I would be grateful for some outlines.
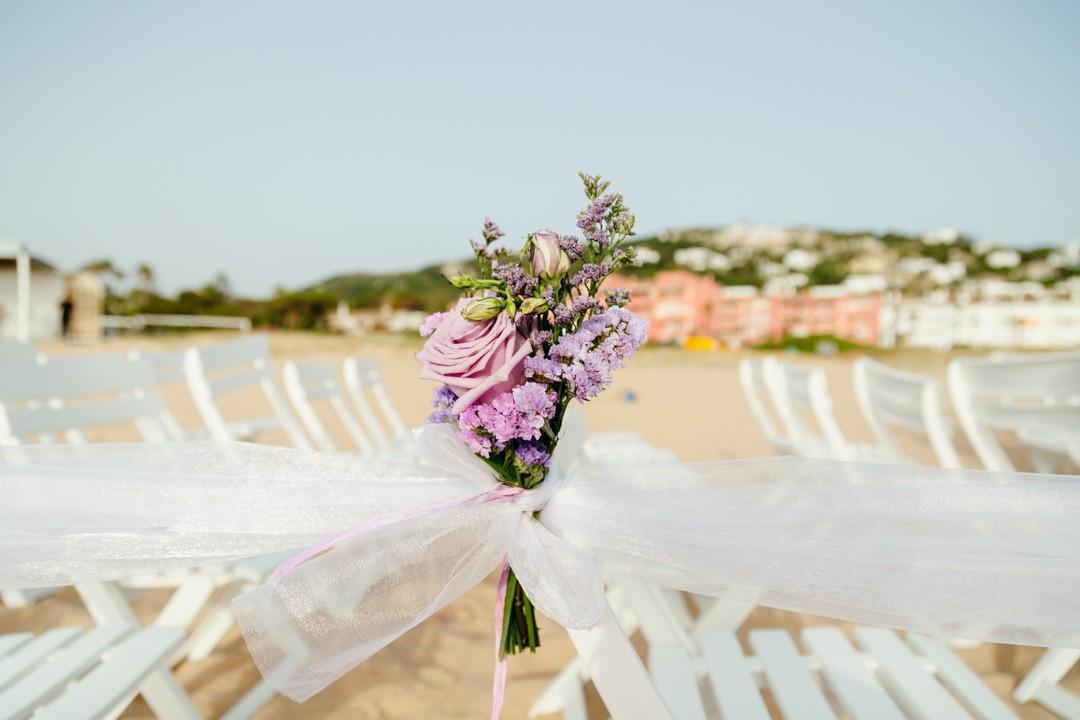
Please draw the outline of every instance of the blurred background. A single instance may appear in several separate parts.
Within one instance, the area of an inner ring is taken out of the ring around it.
[[[1051,432],[1076,403],[1080,331],[1080,6],[1071,0],[874,3],[848,2],[396,3],[0,2],[0,347],[30,344],[44,373],[68,356],[149,361],[176,437],[214,434],[215,411],[234,419],[258,415],[266,384],[203,408],[195,388],[212,354],[239,358],[284,387],[275,410],[303,407],[305,378],[372,378],[390,422],[368,439],[384,441],[427,416],[432,386],[416,378],[420,322],[458,296],[444,277],[465,267],[486,215],[498,222],[512,248],[539,227],[570,234],[585,200],[576,172],[603,173],[637,216],[637,266],[610,282],[633,292],[631,308],[650,320],[649,344],[584,413],[590,431],[631,431],[659,452],[694,461],[794,453],[947,465],[1075,472],[1080,444]],[[490,697],[490,606],[495,581],[491,579],[302,707],[276,696],[256,717],[465,718],[485,715]],[[258,678],[234,627],[213,654],[176,665],[175,675],[203,714],[219,715]],[[544,652],[512,662],[505,717],[518,718],[575,654],[566,633],[545,622]],[[984,644],[957,652],[1023,718],[1054,717],[1046,708],[1011,696],[1040,651]],[[990,445],[970,398],[1006,386],[1052,408],[1050,424],[998,426]],[[350,428],[325,408],[266,434],[269,442],[366,451]],[[0,609],[0,633],[89,621],[73,589],[28,606]],[[802,628],[821,619],[757,607],[743,627]],[[141,620],[151,620],[167,596],[151,590],[132,602]],[[88,440],[133,439],[133,430],[108,427]],[[1060,685],[1080,690],[1080,670],[1072,669]],[[899,418],[901,427],[886,437],[881,422]],[[916,399],[902,411],[897,387]],[[148,715],[138,701],[127,716]]]

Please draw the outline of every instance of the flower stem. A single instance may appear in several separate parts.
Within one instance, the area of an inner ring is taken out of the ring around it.
[[[511,569],[508,578],[505,599],[505,606],[500,647],[500,658],[510,654],[516,654],[526,649],[534,652],[540,645],[534,607]]]

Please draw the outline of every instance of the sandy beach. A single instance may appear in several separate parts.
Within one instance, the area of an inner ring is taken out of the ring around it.
[[[278,697],[263,708],[256,718],[331,718],[378,719],[487,717],[490,710],[494,578],[490,578],[303,706]],[[687,461],[773,455],[743,399],[736,370],[741,353],[696,353],[652,347],[640,353],[616,378],[613,388],[584,409],[590,431],[635,430],[656,446],[672,450]],[[427,414],[432,385],[418,379],[413,355],[420,346],[417,340],[393,337],[366,341],[322,334],[272,334],[274,358],[339,361],[347,354],[369,355],[379,359],[388,389],[407,424],[419,424]],[[217,651],[204,661],[182,663],[175,672],[204,715],[218,716],[259,678],[235,627]],[[575,653],[565,633],[551,622],[542,622],[543,649],[537,655],[512,658],[504,718],[523,719],[531,702]],[[985,644],[958,652],[1004,698],[1041,653],[1036,649]],[[91,623],[74,592],[69,589],[28,609],[0,609],[0,633]],[[793,357],[793,362],[813,362],[826,368],[839,424],[850,440],[869,441],[872,437],[860,417],[851,382],[852,354],[827,358]],[[124,338],[85,348],[43,345],[44,352],[74,353],[173,348],[221,339],[223,335],[183,335],[160,339]],[[906,352],[881,355],[883,362],[943,378],[950,355]],[[741,631],[762,627],[796,627],[832,621],[759,607]],[[165,387],[164,395],[183,426],[197,426],[197,415],[182,387]],[[135,606],[144,619],[151,619],[166,597],[154,590],[136,598]],[[1017,710],[1023,718],[1049,718],[1054,716],[1031,704]],[[123,717],[150,717],[147,707],[137,700]],[[1062,684],[1080,692],[1080,668],[1074,668]],[[961,456],[969,467],[979,467],[969,447],[960,441]],[[606,717],[597,697],[590,695],[590,717]],[[917,457],[930,460],[929,448],[914,444],[909,448]],[[341,428],[332,429],[347,447]]]

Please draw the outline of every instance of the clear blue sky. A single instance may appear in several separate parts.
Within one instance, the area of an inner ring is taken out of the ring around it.
[[[18,239],[67,268],[96,257],[153,264],[165,289],[201,282],[223,269],[241,293],[265,293],[278,284],[294,288],[335,272],[400,268],[462,255],[488,212],[514,237],[546,224],[568,232],[581,199],[574,175],[579,168],[612,176],[639,216],[639,230],[739,221],[921,231],[950,224],[1002,245],[1058,244],[1080,238],[1080,4],[1074,0],[909,2],[382,2],[0,2],[0,236]]]

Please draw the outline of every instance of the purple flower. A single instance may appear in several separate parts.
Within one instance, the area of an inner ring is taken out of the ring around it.
[[[538,440],[546,422],[554,416],[557,399],[555,392],[545,385],[537,382],[526,382],[510,391],[502,393],[489,403],[474,404],[462,412],[458,422],[460,438],[475,452],[488,458],[492,449],[502,450],[511,440]]]
[[[574,286],[580,286],[586,283],[593,283],[598,284],[612,272],[612,265],[611,260],[606,258],[600,263],[586,263],[572,278],[570,283]]]
[[[552,310],[554,319],[556,324],[563,325],[569,324],[589,311],[598,309],[602,306],[597,299],[591,296],[581,296],[572,301],[570,305],[557,305]]]
[[[531,295],[536,285],[536,279],[530,276],[520,265],[495,263],[492,268],[492,275],[497,279],[506,283],[511,293],[519,297],[526,297]]]
[[[535,356],[527,358],[524,363],[526,377],[546,379],[551,382],[562,380],[566,382],[577,399],[582,401],[593,398],[611,384],[613,371],[622,367],[644,341],[647,333],[647,323],[623,307],[610,307],[585,321],[576,332],[562,337],[550,348],[547,359]]]
[[[427,316],[421,326],[419,332],[422,337],[427,337],[433,334],[448,313],[443,312],[437,312]]]
[[[518,444],[515,449],[515,453],[519,461],[523,464],[529,466],[539,466],[546,467],[550,464],[551,457],[550,453],[540,441],[525,441]]]
[[[452,413],[451,408],[458,398],[449,387],[445,385],[441,385],[434,391],[431,405],[435,410],[427,419],[427,423],[457,422],[457,416]]]
[[[490,217],[486,217],[483,225],[482,234],[488,245],[504,235],[503,231],[499,227]]]
[[[559,242],[561,248],[567,255],[571,261],[579,259],[584,254],[584,248],[579,240],[576,236],[569,235],[560,237]]]
[[[628,304],[630,300],[630,294],[626,289],[613,288],[606,291],[605,295],[606,303],[610,306],[622,307]]]

